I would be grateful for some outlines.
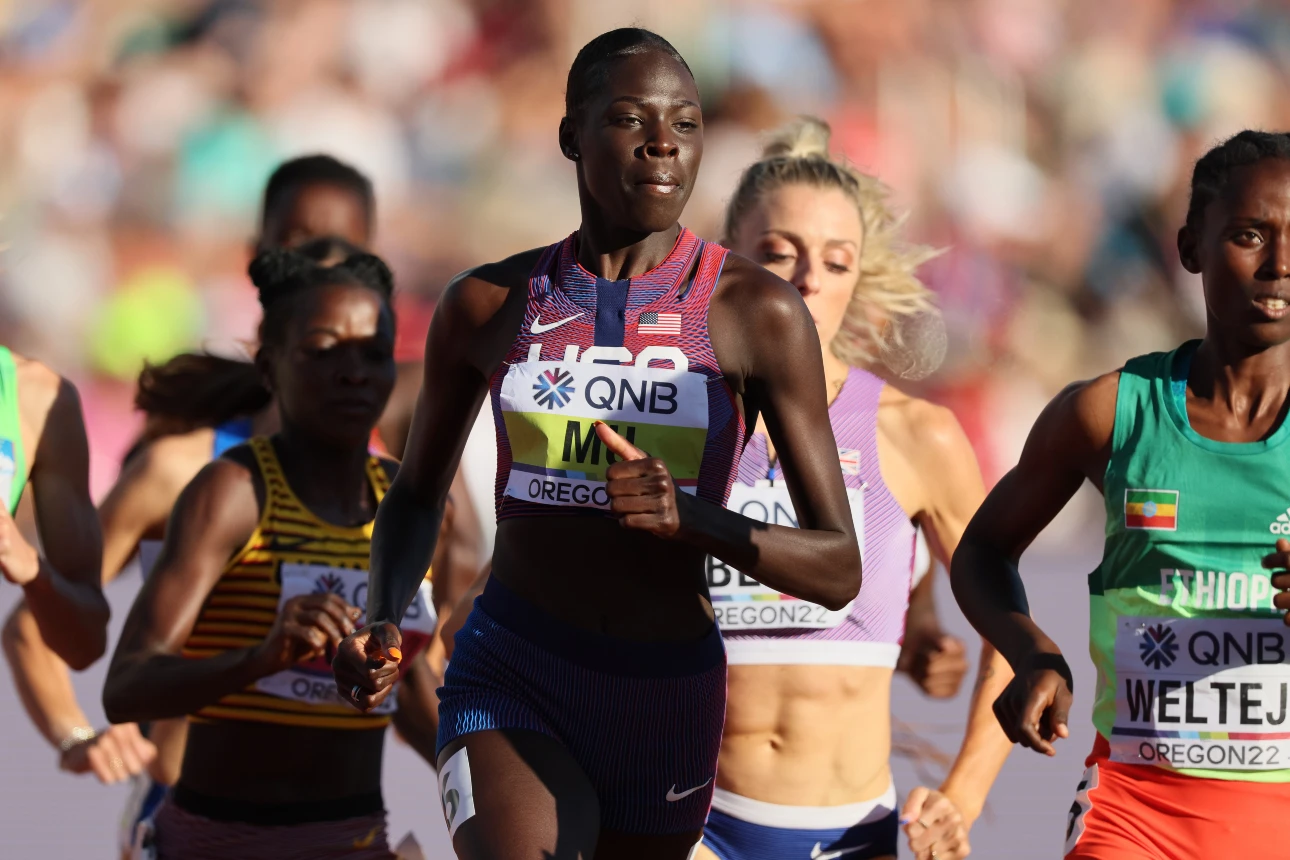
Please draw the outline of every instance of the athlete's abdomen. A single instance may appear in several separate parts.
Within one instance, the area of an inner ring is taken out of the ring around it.
[[[798,806],[833,806],[864,801],[880,794],[890,782],[890,689],[893,671],[880,667],[833,666],[729,666],[726,721],[718,773],[719,787],[764,802]]]

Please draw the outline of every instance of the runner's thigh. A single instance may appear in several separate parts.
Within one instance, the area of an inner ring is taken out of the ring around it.
[[[514,730],[491,730],[468,734],[447,745],[439,755],[439,794],[447,816],[461,817],[452,842],[459,860],[594,860],[599,822],[599,807],[593,787],[565,748],[553,739],[535,732]],[[446,798],[445,794],[462,787],[462,766],[468,768],[469,799],[459,792]],[[464,747],[466,756],[449,765]]]

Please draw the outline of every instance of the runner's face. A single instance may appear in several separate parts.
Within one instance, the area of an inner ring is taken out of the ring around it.
[[[338,445],[365,445],[390,396],[396,374],[393,358],[394,324],[391,310],[375,291],[357,284],[339,284],[314,289],[294,299],[300,303],[286,329],[282,345],[272,350],[270,372],[285,424],[294,424],[300,431]]]
[[[856,206],[841,190],[819,188],[802,184],[790,184],[765,194],[739,225],[733,240],[735,251],[753,260],[796,286],[803,297],[816,325],[822,344],[830,344],[841,327],[857,283],[865,232]]]
[[[295,248],[313,239],[330,236],[341,238],[361,248],[367,247],[371,241],[369,217],[364,198],[352,190],[333,183],[313,183],[298,187],[265,223],[260,247]]]
[[[1255,350],[1290,342],[1290,160],[1266,159],[1255,164],[1233,170],[1221,194],[1206,207],[1197,230],[1184,227],[1179,236],[1180,253],[1185,267],[1201,274],[1209,320]]]
[[[618,226],[644,233],[661,232],[676,224],[690,195],[702,155],[703,127],[698,93],[693,78],[681,63],[661,51],[649,51],[615,60],[609,67],[607,82],[594,93],[576,126],[570,120],[562,123],[562,147],[576,153],[583,193],[598,204],[600,214]]]

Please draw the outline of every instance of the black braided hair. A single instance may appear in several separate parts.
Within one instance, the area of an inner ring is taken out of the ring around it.
[[[248,272],[258,291],[258,297],[264,313],[260,328],[261,347],[280,343],[294,304],[290,299],[314,288],[339,284],[358,283],[378,293],[392,313],[393,276],[384,262],[375,255],[357,250],[349,243],[339,239],[324,238],[314,240],[295,250],[274,248],[262,251],[249,263]],[[338,252],[346,253],[343,259],[333,265],[325,265]]]
[[[596,37],[581,48],[569,69],[566,90],[566,117],[576,118],[598,89],[607,83],[610,64],[615,60],[653,50],[661,51],[676,60],[694,77],[688,64],[674,46],[662,36],[642,28],[629,27],[611,30]]]
[[[359,170],[329,155],[317,154],[292,159],[282,163],[272,173],[265,188],[261,217],[261,233],[265,233],[269,224],[288,206],[294,195],[306,186],[318,184],[335,186],[352,193],[362,201],[367,225],[370,231],[375,218],[375,198],[371,181]]]
[[[1290,133],[1244,130],[1211,149],[1197,161],[1193,171],[1191,193],[1186,221],[1188,227],[1197,228],[1208,204],[1219,196],[1227,183],[1233,170],[1273,158],[1290,159]]]

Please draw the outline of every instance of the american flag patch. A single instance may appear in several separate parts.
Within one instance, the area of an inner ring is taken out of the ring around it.
[[[681,334],[682,315],[678,313],[645,312],[640,314],[638,320],[638,333],[642,335],[654,335],[677,336]]]
[[[839,448],[838,452],[841,469],[844,475],[856,476],[860,474],[860,451],[856,449],[847,449]]]

